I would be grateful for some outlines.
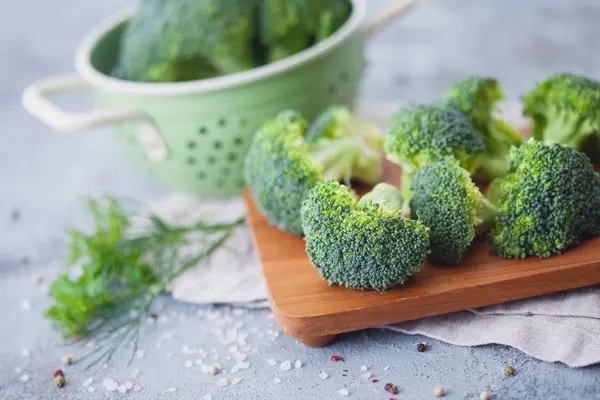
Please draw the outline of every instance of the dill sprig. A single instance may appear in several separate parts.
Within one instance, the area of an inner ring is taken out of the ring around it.
[[[244,223],[243,217],[230,223],[212,223],[201,220],[189,226],[172,226],[156,215],[148,216],[148,228],[133,236],[130,231],[132,219],[118,200],[108,197],[101,200],[87,199],[87,205],[95,222],[92,234],[73,229],[69,230],[69,255],[67,261],[69,266],[81,265],[81,274],[73,279],[68,272],[61,273],[50,286],[49,295],[54,301],[45,314],[62,333],[63,337],[74,339],[78,342],[94,342],[92,349],[84,358],[88,360],[88,368],[101,362],[109,362],[120,348],[133,344],[130,363],[137,349],[141,326],[150,313],[155,299],[162,293],[166,292],[177,278],[211,256],[225,241],[234,229]],[[190,241],[190,236],[203,246],[196,254],[185,254],[182,250]]]

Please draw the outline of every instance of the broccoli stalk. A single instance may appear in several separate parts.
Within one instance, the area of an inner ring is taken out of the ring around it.
[[[383,207],[392,207],[396,209],[401,209],[403,204],[403,200],[401,192],[395,187],[387,183],[382,182],[374,186],[370,192],[361,197],[357,204],[361,205],[365,205],[369,203],[378,204]]]
[[[414,217],[430,228],[431,252],[428,258],[433,264],[450,265],[457,265],[462,261],[463,255],[468,249],[475,237],[488,231],[492,228],[498,208],[490,201],[483,196],[477,186],[472,181],[469,173],[454,160],[431,164],[417,171],[412,182],[413,196],[411,202]]]
[[[506,122],[494,115],[496,104],[507,97],[501,89],[497,80],[491,77],[479,76],[469,76],[455,82],[448,90],[442,98],[442,103],[448,106],[456,108],[472,119],[475,130],[484,138],[485,151],[475,175],[476,180],[490,181],[507,173],[506,155],[512,146],[518,146],[523,142],[523,138],[519,131]]]
[[[282,230],[298,235],[302,234],[300,211],[302,201],[315,185],[324,180],[339,180],[347,183],[354,179],[370,183],[378,181],[381,175],[383,133],[367,123],[357,120],[348,109],[341,107],[332,107],[321,114],[309,128],[307,122],[295,112],[287,111],[279,114],[275,119],[266,122],[255,135],[250,149],[245,158],[244,177],[257,206],[272,224]]]
[[[471,173],[477,168],[484,150],[484,140],[475,130],[471,119],[461,112],[451,107],[436,105],[412,105],[400,109],[390,118],[387,135],[385,141],[385,154],[390,161],[399,165],[402,169],[401,188],[404,200],[403,211],[405,215],[411,215],[410,202],[412,195],[411,190],[413,177],[416,171],[425,166],[449,159],[456,159],[462,167]]]
[[[499,205],[495,228],[490,233],[490,242],[499,256],[506,258],[522,258],[533,256],[543,258],[558,254],[588,238],[600,235],[600,175],[595,172],[587,156],[567,145],[538,141],[532,138],[518,148],[513,148],[508,155],[510,171],[508,175],[493,182],[489,189],[490,199]]]
[[[524,114],[532,119],[532,129],[533,137],[537,140],[553,142],[569,146],[587,153],[591,156],[597,155],[598,149],[598,138],[600,138],[600,82],[588,78],[583,76],[569,73],[561,73],[548,77],[523,96],[524,108]]]
[[[390,185],[380,184],[358,202],[346,186],[334,181],[318,183],[309,193],[302,205],[302,225],[305,233],[306,251],[312,264],[329,284],[343,285],[349,288],[384,290],[403,284],[422,267],[427,254],[429,245],[429,229],[419,221],[402,218],[401,210],[396,205],[400,203],[401,195],[398,190]]]

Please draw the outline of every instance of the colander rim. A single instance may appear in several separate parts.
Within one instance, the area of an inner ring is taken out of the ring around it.
[[[128,81],[112,77],[97,70],[91,63],[91,56],[98,42],[111,30],[131,17],[136,7],[127,7],[107,18],[88,33],[81,42],[76,51],[75,60],[75,68],[82,78],[96,88],[106,91],[142,95],[167,96],[196,93],[204,93],[222,90],[245,85],[275,76],[305,64],[313,59],[321,57],[342,43],[358,29],[362,29],[366,14],[366,0],[350,0],[353,6],[351,15],[342,27],[327,39],[283,60],[241,72],[224,76],[193,81],[166,83],[152,83]]]

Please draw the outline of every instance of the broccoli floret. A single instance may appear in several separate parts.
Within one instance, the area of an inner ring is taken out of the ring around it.
[[[538,84],[530,91],[523,96],[524,108],[524,115],[530,117],[532,121],[532,133],[534,138],[538,140],[549,141],[574,147],[577,150],[586,152],[590,151],[590,155],[598,150],[597,146],[598,141],[591,136],[600,137],[600,82],[591,79],[583,76],[570,73],[563,73],[550,76]],[[588,143],[591,138],[593,144]]]
[[[473,182],[468,172],[454,160],[430,164],[416,171],[412,182],[413,196],[410,204],[413,218],[417,219],[430,228],[430,253],[428,258],[433,264],[450,265],[457,265],[462,261],[463,255],[470,246],[476,236],[490,229],[493,223],[497,208],[482,195],[479,189]]]
[[[267,63],[278,61],[299,52],[309,47],[314,43],[327,38],[341,27],[351,13],[351,3],[347,0],[263,0],[261,10],[261,43],[268,48]]]
[[[370,173],[365,169],[367,164],[376,169],[381,163],[382,155],[382,146],[368,150],[369,157],[377,162],[368,160],[365,164],[368,143],[352,125],[357,121],[353,116],[348,116],[347,111],[336,111],[347,118],[343,121],[333,118],[330,124],[324,124],[325,116],[331,113],[328,109],[311,128],[306,140],[307,122],[295,112],[287,111],[280,114],[273,120],[267,122],[255,135],[250,149],[245,158],[245,180],[259,209],[268,219],[270,223],[280,229],[297,235],[302,234],[300,211],[301,203],[310,189],[323,180],[328,179],[348,181],[356,176],[374,178],[380,178],[374,173]],[[380,144],[382,140],[369,139]],[[376,135],[371,130],[368,135]],[[383,133],[378,133],[383,138]]]
[[[490,242],[499,256],[506,258],[524,258],[530,256],[536,256],[543,258],[558,254],[588,238],[600,234],[600,175],[594,171],[588,157],[569,146],[538,141],[532,138],[518,148],[514,148],[509,152],[508,159],[511,173],[493,183],[492,187],[498,194],[498,203],[499,211],[496,218],[496,226],[490,233]]]
[[[506,155],[512,146],[519,146],[524,140],[520,132],[504,121],[495,116],[497,102],[505,99],[506,95],[501,89],[498,82],[495,78],[484,76],[469,76],[455,82],[443,96],[442,101],[445,105],[457,108],[471,118],[476,131],[484,137],[485,151],[475,175],[476,179],[487,182],[504,175],[509,171],[506,161]]]
[[[422,267],[427,254],[429,243],[429,228],[418,221],[403,218],[401,210],[385,200],[369,201],[359,204],[347,187],[334,181],[327,181],[319,184],[311,190],[302,205],[302,222],[305,233],[306,251],[312,264],[329,284],[343,285],[349,288],[385,290],[404,283]],[[389,187],[383,187],[384,197],[389,197]]]
[[[476,132],[470,119],[461,112],[453,108],[436,105],[417,104],[402,108],[391,116],[388,126],[388,134],[385,139],[385,152],[388,159],[402,168],[401,187],[404,200],[403,210],[406,216],[410,213],[411,183],[415,171],[424,166],[451,158],[457,159],[462,167],[473,173],[478,165],[484,150],[483,138]]]
[[[258,4],[256,0],[183,0],[175,1],[153,0],[141,0],[136,13],[129,22],[123,33],[119,57],[116,69],[120,77],[136,81],[166,82],[198,79],[247,70],[256,66],[253,51],[253,42],[256,28],[255,17]]]

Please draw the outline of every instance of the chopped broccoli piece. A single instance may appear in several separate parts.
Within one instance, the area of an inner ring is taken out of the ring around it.
[[[344,120],[332,117],[329,124],[324,123],[327,115],[331,116],[332,108],[321,115],[310,129],[310,136],[305,140],[307,132],[307,122],[295,112],[287,111],[280,114],[273,120],[267,122],[255,135],[250,149],[245,158],[245,180],[259,209],[268,219],[270,223],[280,229],[297,235],[302,234],[300,211],[302,201],[307,195],[309,190],[319,182],[330,179],[348,181],[353,178],[372,178],[371,183],[379,178],[378,173],[382,158],[382,139],[376,140],[375,136],[383,137],[383,133],[369,130],[361,131],[356,129],[357,120],[346,110],[336,109],[335,114],[344,115]],[[373,173],[367,170],[368,166],[377,170]],[[373,144],[374,148],[366,148]]]
[[[457,265],[462,261],[463,255],[468,249],[476,236],[488,230],[493,224],[497,208],[482,195],[479,189],[473,182],[468,172],[458,164],[456,160],[450,160],[429,165],[424,167],[416,172],[412,182],[413,195],[410,205],[414,217],[430,228],[430,253],[428,258],[433,264],[450,265]]]
[[[337,180],[343,178],[348,184],[351,178],[367,183],[376,183],[380,178],[383,171],[382,157],[384,134],[377,126],[367,121],[360,120],[345,106],[334,105],[325,110],[314,122],[309,128],[305,136],[312,158],[324,165],[325,171],[324,180]],[[341,146],[346,146],[346,151],[342,150]]]
[[[389,160],[397,164],[402,168],[401,187],[404,200],[403,210],[406,215],[410,214],[411,182],[415,171],[424,166],[450,158],[456,158],[462,167],[473,173],[477,167],[484,150],[483,138],[476,132],[470,119],[461,112],[453,108],[436,105],[427,105],[419,104],[402,108],[392,115],[389,122],[387,135],[385,141],[385,152]]]
[[[523,114],[531,118],[533,137],[538,140],[549,141],[574,147],[576,150],[593,153],[598,151],[597,140],[593,140],[592,136],[600,137],[600,82],[591,79],[583,76],[570,73],[559,73],[551,76],[539,83],[530,91],[523,96],[524,108]],[[590,146],[589,139],[594,142]]]
[[[263,0],[261,10],[261,43],[268,48],[267,63],[278,61],[299,52],[309,47],[315,42],[327,38],[341,27],[347,19],[351,11],[351,3],[347,0]]]
[[[123,34],[120,53],[116,69],[119,76],[136,81],[165,82],[198,79],[247,70],[256,66],[253,51],[253,42],[255,34],[255,15],[257,7],[257,0],[183,0],[175,1],[153,0],[142,0],[135,15],[129,22]]]
[[[404,283],[422,267],[427,254],[429,243],[429,228],[418,221],[403,218],[401,210],[385,200],[369,201],[362,204],[357,203],[353,194],[345,186],[333,181],[321,182],[311,190],[302,205],[302,222],[305,234],[306,251],[312,264],[329,284],[343,285],[349,288],[385,290]],[[389,196],[389,188],[384,189],[385,198]]]
[[[475,174],[475,178],[486,182],[505,175],[508,171],[508,166],[506,162],[506,155],[512,146],[519,146],[524,140],[520,132],[514,128],[508,123],[498,118],[494,115],[497,102],[506,99],[505,93],[501,90],[497,79],[485,76],[469,76],[455,82],[443,96],[442,101],[445,105],[457,108],[471,118],[476,131],[484,137],[485,151],[480,164]]]
[[[496,225],[490,234],[490,242],[499,256],[506,258],[524,258],[530,256],[536,256],[543,258],[558,254],[586,239],[600,234],[600,175],[595,172],[587,156],[569,146],[538,141],[532,138],[518,148],[514,148],[509,152],[508,159],[511,173],[493,183],[492,188],[497,194],[499,211],[496,218]]]

